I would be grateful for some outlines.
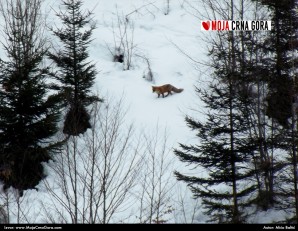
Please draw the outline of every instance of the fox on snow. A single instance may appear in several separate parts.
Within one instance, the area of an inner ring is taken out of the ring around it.
[[[158,99],[161,94],[163,97],[167,97],[170,94],[172,94],[172,91],[176,93],[179,93],[183,91],[183,89],[181,88],[179,89],[170,84],[164,84],[166,85],[158,86],[152,86],[152,91],[158,94]],[[166,96],[163,94],[167,93],[167,95]]]

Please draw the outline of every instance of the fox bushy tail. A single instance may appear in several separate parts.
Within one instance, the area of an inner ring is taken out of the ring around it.
[[[179,89],[173,86],[172,89],[173,92],[178,93],[182,92],[184,89],[181,88]]]

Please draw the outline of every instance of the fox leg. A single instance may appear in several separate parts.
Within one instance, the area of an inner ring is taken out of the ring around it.
[[[171,91],[166,92],[168,93],[166,96],[166,97],[171,94],[172,95]]]

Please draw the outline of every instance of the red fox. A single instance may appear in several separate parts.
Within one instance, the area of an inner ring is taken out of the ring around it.
[[[166,85],[158,86],[152,86],[152,90],[154,94],[155,91],[158,95],[158,99],[161,94],[163,97],[167,97],[170,94],[172,94],[172,91],[176,93],[179,93],[183,91],[183,89],[181,88],[179,89],[170,84],[164,84]],[[168,93],[166,96],[163,94],[167,92]]]

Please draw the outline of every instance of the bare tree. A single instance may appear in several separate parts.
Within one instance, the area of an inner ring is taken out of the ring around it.
[[[170,13],[170,0],[164,0],[166,1],[165,6],[164,14],[167,15]]]
[[[149,58],[145,55],[144,54],[142,55],[136,54],[136,56],[142,59],[146,62],[147,68],[144,72],[143,74],[143,78],[147,80],[147,81],[154,82],[154,76],[152,71],[151,64]]]
[[[140,164],[140,158],[138,155],[140,147],[140,143],[133,138],[133,125],[126,127],[124,123],[125,113],[122,107],[122,100],[115,104],[108,101],[104,104],[95,104],[91,112],[92,129],[86,133],[83,137],[71,137],[65,148],[56,159],[56,163],[52,167],[55,172],[55,181],[52,186],[50,181],[45,180],[45,184],[49,192],[49,198],[52,202],[51,205],[42,203],[44,210],[47,214],[48,221],[80,223],[106,223],[117,221],[114,215],[121,211],[128,209],[131,205],[128,199],[128,195],[135,185]],[[59,214],[59,218],[55,217]]]
[[[31,191],[25,191],[22,197],[20,197],[18,190],[11,188],[5,190],[1,190],[0,197],[0,223],[7,223],[5,224],[12,223],[36,223],[40,217],[40,208],[36,207],[36,204],[31,202],[36,200],[37,195]]]
[[[139,211],[138,219],[140,223],[166,223],[170,219],[168,215],[172,213],[173,209],[172,204],[172,190],[174,186],[172,172],[173,159],[170,157],[171,149],[168,144],[168,139],[166,129],[161,134],[160,129],[158,124],[155,129],[155,133],[152,135],[144,135],[145,145],[144,165],[140,181],[140,186],[141,188],[138,193],[139,206],[138,213]]]
[[[176,194],[174,205],[175,203],[175,209],[174,207],[173,214],[175,223],[194,223],[199,222],[199,215],[203,215],[198,213],[203,210],[202,209],[201,203],[199,200],[191,198],[191,196],[189,190],[187,189],[179,183],[178,183],[175,188],[175,196]]]
[[[123,70],[129,70],[132,66],[132,59],[135,52],[136,46],[134,43],[134,23],[129,17],[122,15],[121,16],[117,10],[117,20],[116,25],[115,27],[113,23],[112,30],[114,43],[113,45],[107,44],[107,46],[110,52],[113,57],[113,61],[123,63]]]
[[[10,223],[10,202],[9,193],[7,191],[3,191],[0,195],[1,207],[0,223]]]

